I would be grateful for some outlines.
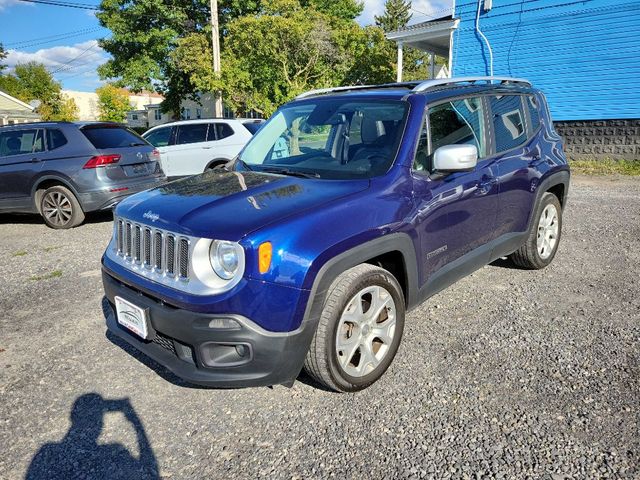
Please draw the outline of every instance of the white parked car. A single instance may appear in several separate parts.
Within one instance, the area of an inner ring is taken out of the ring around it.
[[[255,133],[250,130],[254,125],[255,121],[230,119],[199,119],[173,122],[157,126],[150,129],[141,136],[160,151],[160,159],[163,170],[167,177],[174,177],[198,174],[232,160]],[[245,122],[250,124],[245,127]]]

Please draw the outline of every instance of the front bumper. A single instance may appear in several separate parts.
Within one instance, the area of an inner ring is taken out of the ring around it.
[[[79,201],[82,207],[83,211],[87,212],[110,209],[125,198],[133,194],[159,186],[167,182],[166,176],[159,176],[137,183],[133,184],[113,185],[106,189],[82,193],[79,194]],[[126,188],[126,190],[120,190],[120,188]]]
[[[301,369],[314,332],[313,322],[304,322],[296,331],[283,333],[266,331],[248,319],[239,315],[211,314],[199,313],[169,306],[124,284],[103,271],[103,281],[106,297],[110,305],[105,314],[107,326],[110,331],[181,378],[191,383],[213,387],[232,387],[265,386],[280,384],[291,385]],[[116,295],[148,311],[151,336],[150,340],[143,340],[117,323],[113,302]],[[215,328],[210,327],[212,321],[220,323],[221,319],[232,319],[238,327],[233,329]]]

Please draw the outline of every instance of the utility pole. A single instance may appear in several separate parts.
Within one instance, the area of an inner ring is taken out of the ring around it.
[[[210,0],[210,1],[212,36],[213,66],[214,74],[219,75],[221,71],[220,54],[219,29],[217,0]],[[221,96],[216,91],[215,95],[214,106],[214,112],[216,118],[223,118],[223,109]]]

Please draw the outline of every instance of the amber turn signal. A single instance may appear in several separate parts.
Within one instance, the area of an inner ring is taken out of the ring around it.
[[[263,242],[259,247],[259,272],[262,274],[266,273],[270,267],[272,256],[272,246],[271,242]]]

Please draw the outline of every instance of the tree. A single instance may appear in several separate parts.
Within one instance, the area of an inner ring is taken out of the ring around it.
[[[128,112],[132,109],[127,91],[112,84],[107,84],[95,90],[98,97],[99,120],[104,121],[124,122]]]
[[[311,7],[318,11],[327,15],[330,17],[346,20],[353,20],[361,14],[364,8],[364,3],[357,0],[303,0],[300,2],[302,7]]]
[[[55,103],[42,103],[38,109],[38,112],[43,120],[52,121],[74,121],[78,119],[79,114],[79,110],[74,100],[61,93]]]
[[[380,27],[386,32],[395,31],[403,28],[408,24],[412,17],[410,0],[386,0],[385,5],[385,9],[383,15],[374,17],[375,24]]]
[[[7,68],[7,66],[2,64],[1,62],[5,60],[7,56],[7,52],[6,52],[2,43],[0,43],[0,75],[3,70]]]
[[[393,68],[382,31],[376,27],[361,28],[355,21],[329,15],[309,6],[305,7],[297,0],[264,0],[259,13],[238,18],[227,25],[228,32],[222,56],[222,74],[218,77],[214,75],[211,66],[211,47],[205,34],[197,33],[181,39],[171,57],[175,69],[186,73],[191,84],[201,91],[221,91],[227,105],[237,112],[247,109],[254,109],[268,115],[280,105],[306,90],[349,83],[387,82],[393,78]]]
[[[61,90],[61,84],[55,80],[43,64],[32,62],[16,65],[14,74],[0,75],[0,89],[13,96],[27,103],[39,99],[40,104],[37,110],[43,120],[73,120],[77,118],[78,112],[77,106],[73,100],[62,95]]]
[[[200,33],[211,36],[209,0],[188,0],[177,2],[170,0],[102,0],[99,11],[96,15],[102,26],[111,30],[112,36],[98,41],[101,47],[113,57],[98,68],[100,78],[117,80],[117,85],[128,87],[131,91],[154,90],[164,95],[163,111],[178,114],[181,100],[185,98],[195,98],[196,88],[182,70],[176,70],[174,63],[170,61],[171,53],[182,39],[194,33]],[[220,27],[223,37],[227,35],[227,24],[235,18],[259,11],[261,0],[221,0],[219,3]]]

